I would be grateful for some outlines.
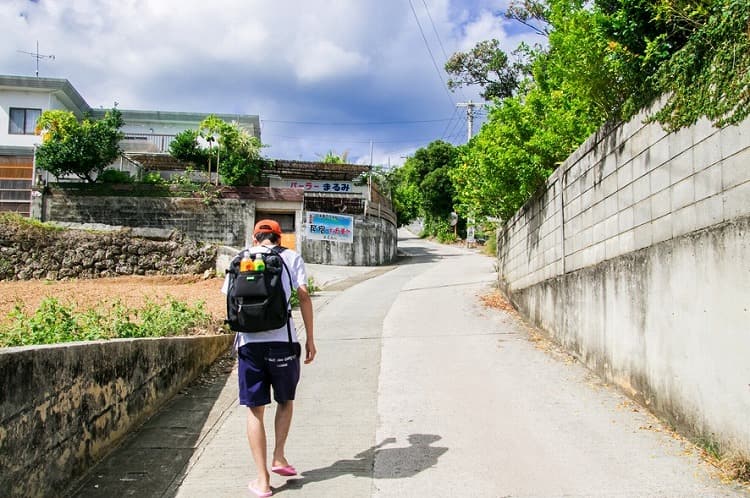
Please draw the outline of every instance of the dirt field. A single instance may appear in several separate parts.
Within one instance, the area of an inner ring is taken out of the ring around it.
[[[185,275],[183,276],[166,276],[144,277],[132,276],[102,279],[59,281],[46,281],[40,280],[26,281],[0,282],[0,321],[6,321],[8,314],[13,308],[16,302],[21,302],[27,310],[34,311],[44,297],[54,297],[64,303],[76,302],[78,309],[87,309],[96,307],[106,302],[113,302],[118,299],[125,305],[131,307],[138,307],[148,300],[162,302],[169,296],[181,301],[192,303],[203,301],[205,310],[218,320],[224,320],[226,308],[224,295],[219,292],[223,281],[218,278],[203,280],[200,276]]]

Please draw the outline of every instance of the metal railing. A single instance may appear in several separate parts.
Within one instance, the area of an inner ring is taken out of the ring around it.
[[[123,139],[124,143],[142,144],[144,150],[148,150],[156,152],[168,152],[170,144],[174,139],[176,135],[147,133],[138,133],[126,132]]]

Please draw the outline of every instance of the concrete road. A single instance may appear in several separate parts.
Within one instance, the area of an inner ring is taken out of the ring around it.
[[[722,484],[685,444],[671,436],[655,419],[562,354],[540,348],[520,321],[505,312],[483,308],[477,297],[488,291],[494,279],[493,259],[465,249],[435,245],[401,233],[400,250],[408,255],[391,272],[365,273],[369,278],[340,291],[325,292],[315,300],[319,356],[313,365],[304,366],[287,456],[302,474],[296,478],[271,477],[275,496],[334,497],[688,497],[748,497],[735,486]],[[77,490],[75,496],[156,496],[209,497],[250,496],[245,487],[254,474],[244,434],[245,408],[236,405],[236,370],[188,390],[92,472]],[[266,416],[271,430],[272,410]]]

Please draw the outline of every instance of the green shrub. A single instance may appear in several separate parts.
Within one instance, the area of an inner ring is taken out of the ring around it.
[[[497,238],[495,232],[489,232],[484,247],[484,251],[487,255],[492,256],[497,256]]]
[[[74,303],[64,304],[53,298],[45,298],[35,312],[25,313],[20,302],[16,304],[13,311],[9,313],[9,322],[0,326],[0,346],[16,346],[120,338],[158,337],[179,335],[189,328],[208,325],[211,319],[204,309],[204,302],[199,302],[194,306],[169,298],[163,304],[148,302],[141,308],[129,308],[117,301],[104,308],[76,311]]]
[[[165,183],[165,181],[158,172],[151,171],[142,176],[141,183],[158,185]]]
[[[133,183],[134,180],[128,172],[124,171],[120,171],[112,169],[106,169],[98,176],[97,180],[102,183],[117,184],[129,183]]]
[[[30,218],[22,216],[14,212],[4,212],[0,214],[0,224],[12,226],[27,229],[40,229],[54,231],[60,231],[64,228],[53,224],[46,223]]]
[[[316,285],[312,277],[308,278],[307,288],[308,292],[311,296],[317,293],[320,289]],[[293,308],[299,306],[299,300],[298,295],[296,290],[292,290],[292,295],[290,299],[290,303]]]

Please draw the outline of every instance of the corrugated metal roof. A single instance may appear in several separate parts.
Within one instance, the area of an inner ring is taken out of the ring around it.
[[[365,165],[347,164],[336,164],[317,162],[286,160],[277,159],[270,162],[269,166],[264,169],[264,175],[268,176],[275,175],[285,178],[298,178],[320,180],[341,180],[350,181],[369,171],[370,167]]]

